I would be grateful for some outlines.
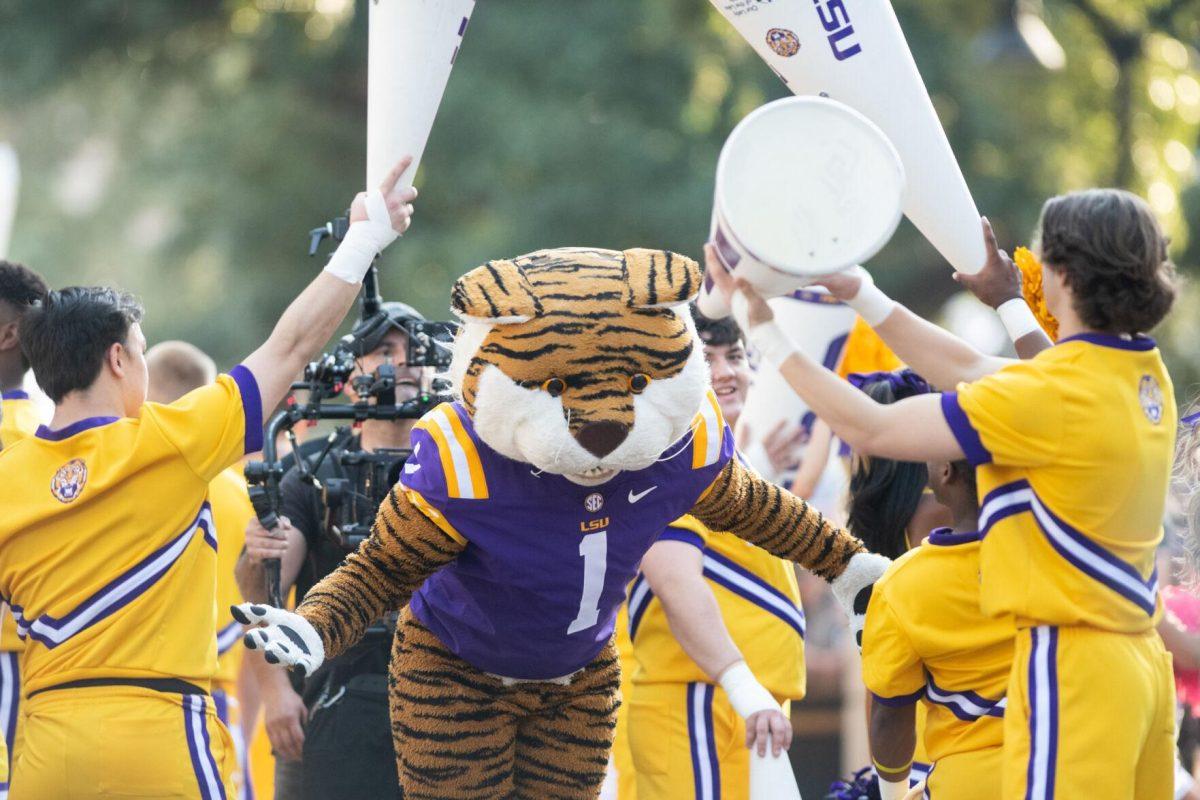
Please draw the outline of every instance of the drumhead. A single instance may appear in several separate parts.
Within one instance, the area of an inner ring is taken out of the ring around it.
[[[806,276],[832,273],[868,260],[888,242],[899,222],[905,182],[904,168],[895,147],[876,125],[850,107],[827,98],[810,96],[785,98],[765,105],[744,118],[729,136],[719,159],[716,180],[716,200],[721,218],[738,244],[757,260],[785,273]]]

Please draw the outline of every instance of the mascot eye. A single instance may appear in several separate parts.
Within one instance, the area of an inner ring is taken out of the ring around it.
[[[632,375],[629,379],[629,389],[635,394],[639,394],[645,390],[651,382],[651,378],[647,375],[642,373]]]
[[[541,388],[551,396],[556,397],[560,396],[566,390],[566,384],[561,378],[551,378],[542,383]]]

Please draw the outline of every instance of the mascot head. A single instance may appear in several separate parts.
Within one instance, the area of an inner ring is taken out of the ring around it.
[[[539,251],[510,260],[493,261],[468,273],[455,283],[450,304],[465,323],[456,341],[451,371],[463,402],[481,439],[500,454],[588,486],[603,483],[620,471],[644,469],[654,462],[670,445],[686,433],[702,401],[709,381],[703,353],[686,305],[699,291],[701,274],[695,261],[670,252],[638,249],[621,252],[594,249],[568,248]]]

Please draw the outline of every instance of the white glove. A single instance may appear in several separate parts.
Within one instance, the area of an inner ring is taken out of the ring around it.
[[[831,587],[836,598],[849,619],[851,631],[860,650],[862,646],[862,633],[865,622],[865,615],[874,585],[890,566],[892,561],[884,556],[872,553],[858,553],[852,557],[843,574],[831,582]]]
[[[320,636],[312,625],[300,615],[264,604],[245,603],[231,608],[232,614],[237,621],[247,625],[264,625],[248,631],[242,640],[248,649],[263,651],[266,661],[299,668],[306,676],[311,675],[325,660],[324,646]]]
[[[392,226],[391,220],[386,201],[380,188],[365,192],[365,202],[368,218],[351,224],[344,238],[324,269],[347,283],[355,284],[361,283],[372,262],[380,253],[400,235]]]

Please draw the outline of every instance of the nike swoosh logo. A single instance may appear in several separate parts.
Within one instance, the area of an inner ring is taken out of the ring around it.
[[[658,488],[656,484],[639,493],[634,493],[631,489],[628,494],[628,501],[630,504],[634,504],[638,502],[651,492]]]

